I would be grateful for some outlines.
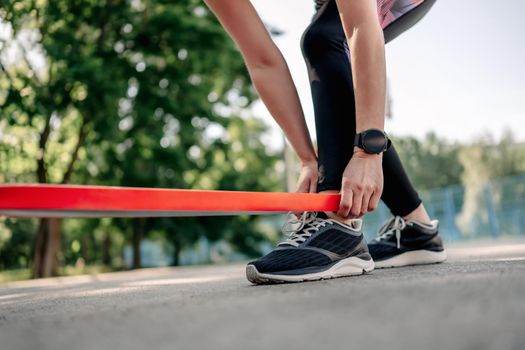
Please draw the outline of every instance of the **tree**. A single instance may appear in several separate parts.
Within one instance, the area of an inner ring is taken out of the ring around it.
[[[508,130],[503,133],[501,140],[497,142],[489,135],[482,136],[476,142],[462,147],[459,153],[459,160],[464,170],[461,176],[461,181],[465,188],[464,203],[462,210],[458,218],[458,224],[467,232],[471,232],[468,228],[479,222],[488,223],[490,215],[487,212],[487,202],[492,206],[493,197],[503,199],[503,193],[496,193],[504,188],[493,189],[488,185],[489,181],[499,177],[511,176],[525,172],[525,147],[516,143],[512,131]],[[478,220],[480,215],[483,220]]]
[[[434,133],[428,133],[423,140],[412,137],[394,137],[394,143],[405,168],[411,179],[415,187],[419,190],[423,190],[455,184],[459,184],[463,168],[458,159],[458,155],[461,145],[441,139]]]
[[[8,2],[0,12],[0,20],[9,30],[0,47],[1,88],[0,101],[0,132],[8,133],[15,144],[0,142],[0,155],[10,169],[7,181],[37,181],[41,183],[76,183],[187,188],[210,188],[271,190],[274,156],[266,153],[258,140],[243,140],[247,152],[228,156],[228,130],[239,129],[237,137],[242,139],[246,120],[234,117],[256,97],[238,50],[199,0],[131,2],[121,0],[91,1],[87,0],[38,2],[25,0]],[[112,232],[133,233],[137,267],[139,240],[151,229],[161,226],[176,244],[177,249],[203,235],[216,235],[209,231],[213,218],[198,218],[181,221],[195,233],[189,233],[173,220],[126,220],[94,221]],[[44,219],[39,222],[34,252],[33,273],[36,278],[58,274],[63,226],[60,220]],[[234,164],[223,175],[218,164],[219,159]],[[106,251],[111,251],[111,238],[107,232],[103,240]],[[254,125],[254,132],[245,134],[257,138],[264,130]],[[97,233],[101,226],[91,223],[84,226]],[[181,232],[174,235],[169,231],[176,227]]]

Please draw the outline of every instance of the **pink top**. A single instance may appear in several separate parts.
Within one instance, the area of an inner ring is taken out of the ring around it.
[[[419,5],[425,1],[423,0],[377,0],[378,8],[378,14],[379,18],[382,28],[384,28],[411,10]],[[320,8],[331,0],[315,0],[316,10],[319,10]]]

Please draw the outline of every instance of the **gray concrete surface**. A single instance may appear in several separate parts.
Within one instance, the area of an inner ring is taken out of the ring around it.
[[[449,247],[449,261],[444,264],[373,271],[370,275],[309,283],[268,286],[253,286],[244,279],[244,265],[235,265],[157,269],[118,273],[11,283],[0,287],[0,349],[82,349],[348,349],[525,349],[525,241],[501,242],[469,243]]]

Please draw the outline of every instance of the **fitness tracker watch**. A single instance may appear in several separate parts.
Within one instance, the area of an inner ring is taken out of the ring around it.
[[[389,149],[391,145],[391,141],[386,134],[386,133],[379,129],[369,129],[355,135],[354,145],[362,149],[369,154],[379,154]]]

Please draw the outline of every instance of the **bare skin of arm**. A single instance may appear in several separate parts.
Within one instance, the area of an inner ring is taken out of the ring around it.
[[[370,128],[384,129],[385,100],[386,88],[386,71],[383,33],[378,20],[376,0],[336,0],[347,39],[349,44],[356,106],[356,129],[357,133]],[[354,218],[359,217],[376,208],[380,199],[383,187],[382,155],[371,155],[356,147],[353,156],[343,174],[340,209],[336,214],[343,218]]]
[[[244,59],[253,83],[262,100],[274,118],[286,135],[302,164],[302,168],[297,187],[297,192],[316,192],[317,180],[317,160],[308,131],[300,101],[286,61],[273,41],[253,6],[248,0],[205,0],[205,2],[218,18],[220,22],[236,43],[240,50]]]

